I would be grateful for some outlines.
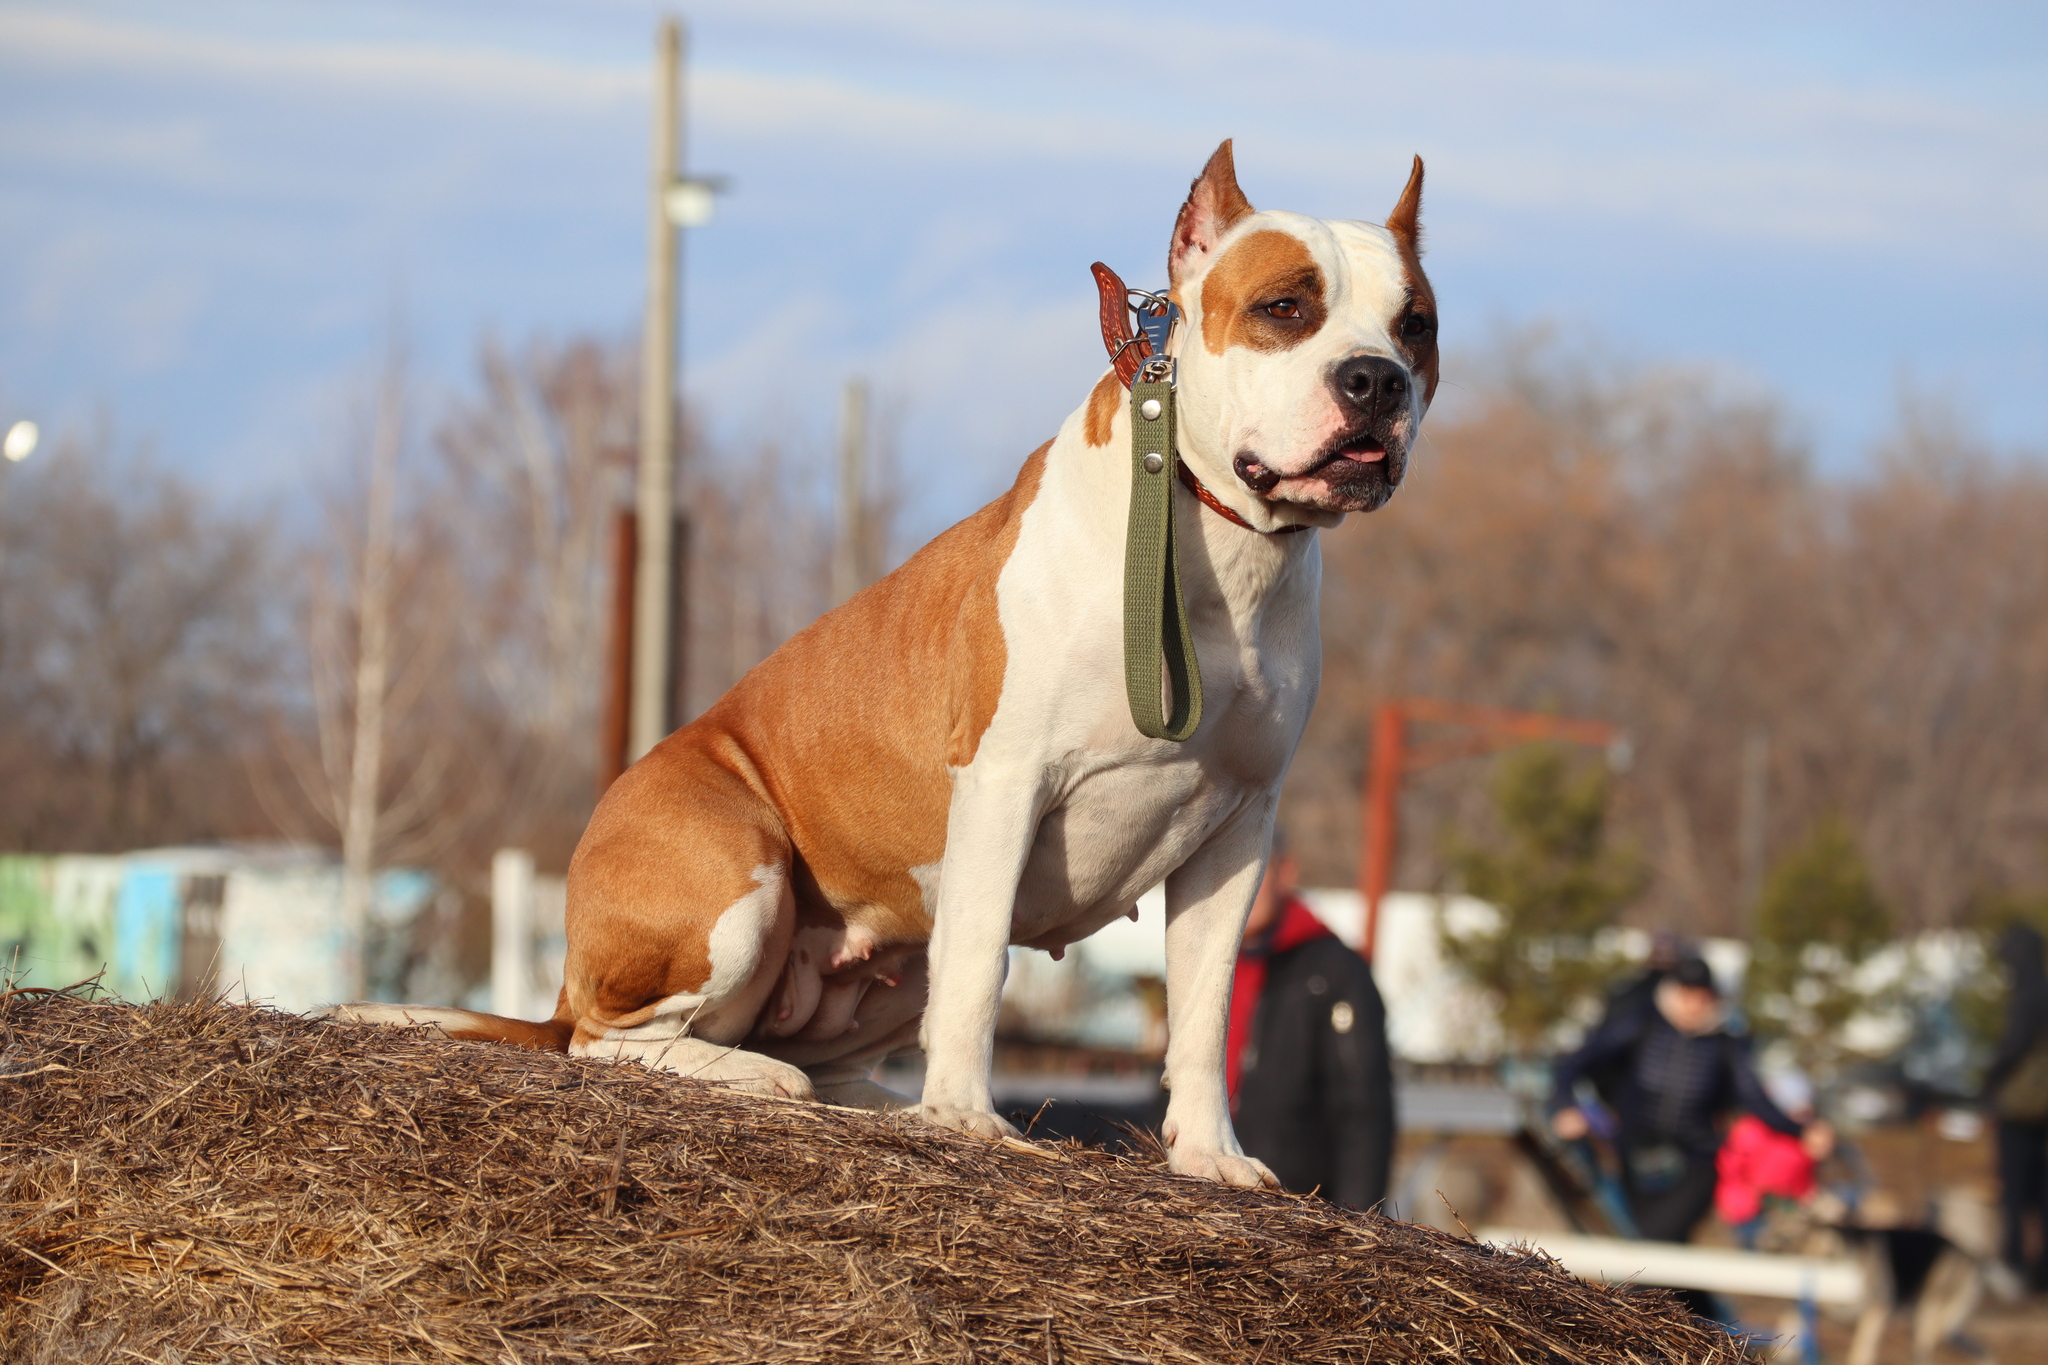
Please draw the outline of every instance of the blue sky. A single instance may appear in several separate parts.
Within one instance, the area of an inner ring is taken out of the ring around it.
[[[1509,325],[1552,319],[1622,355],[1705,363],[1781,394],[1829,468],[1852,469],[1891,420],[1901,378],[1952,403],[2001,446],[2048,448],[2048,7],[2028,5],[1509,4],[941,3],[937,0],[715,0],[691,6],[690,160],[735,180],[717,222],[689,236],[686,394],[715,431],[823,449],[841,380],[860,372],[902,413],[914,518],[926,531],[990,494],[1083,396],[1101,364],[1086,265],[1101,257],[1135,283],[1160,279],[1166,233],[1188,179],[1221,136],[1236,137],[1241,180],[1254,203],[1336,217],[1384,217],[1415,150],[1430,162],[1429,257],[1453,351]],[[286,495],[334,457],[344,414],[377,355],[398,297],[426,385],[460,387],[481,334],[630,333],[640,310],[648,57],[657,7],[630,0],[228,0],[164,3],[0,3],[0,418],[32,415],[61,430],[106,412],[174,467],[237,494]]]

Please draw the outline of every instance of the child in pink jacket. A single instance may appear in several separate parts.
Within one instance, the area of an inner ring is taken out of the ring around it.
[[[1753,1247],[1762,1225],[1766,1199],[1772,1197],[1803,1202],[1814,1191],[1816,1161],[1808,1154],[1799,1138],[1779,1133],[1747,1113],[1734,1123],[1717,1155],[1716,1210],[1723,1221],[1734,1230],[1742,1246]],[[1810,1084],[1795,1072],[1770,1076],[1764,1086],[1787,1115],[1805,1123],[1814,1112]]]

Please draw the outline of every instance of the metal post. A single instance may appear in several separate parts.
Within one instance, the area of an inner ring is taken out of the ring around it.
[[[839,605],[866,586],[868,569],[865,465],[868,398],[865,382],[851,378],[843,388],[839,457],[838,523],[832,570],[833,604]]]
[[[649,212],[649,278],[643,334],[641,428],[637,499],[637,562],[635,575],[633,665],[628,760],[637,760],[662,739],[671,727],[674,688],[670,672],[673,624],[672,547],[675,494],[675,393],[678,352],[677,324],[680,233],[666,201],[679,176],[681,25],[672,17],[662,22],[657,41]]]
[[[1380,705],[1375,714],[1372,760],[1365,811],[1363,888],[1366,905],[1361,955],[1370,960],[1374,951],[1380,904],[1390,882],[1395,851],[1400,780],[1405,763],[1405,718],[1400,704],[1391,702]]]

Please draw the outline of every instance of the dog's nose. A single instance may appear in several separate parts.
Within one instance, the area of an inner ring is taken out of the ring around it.
[[[1365,355],[1352,357],[1338,365],[1332,377],[1334,386],[1342,399],[1363,412],[1376,413],[1406,401],[1410,382],[1407,373],[1398,363],[1385,357]]]

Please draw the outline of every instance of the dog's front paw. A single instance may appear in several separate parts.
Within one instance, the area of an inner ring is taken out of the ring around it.
[[[925,1121],[938,1126],[991,1139],[1016,1138],[1021,1136],[1013,1126],[993,1112],[933,1103],[920,1103],[913,1112]]]
[[[1247,1188],[1280,1189],[1279,1181],[1264,1164],[1256,1159],[1219,1150],[1191,1149],[1175,1145],[1169,1151],[1168,1168],[1176,1174],[1213,1181],[1226,1185]]]

